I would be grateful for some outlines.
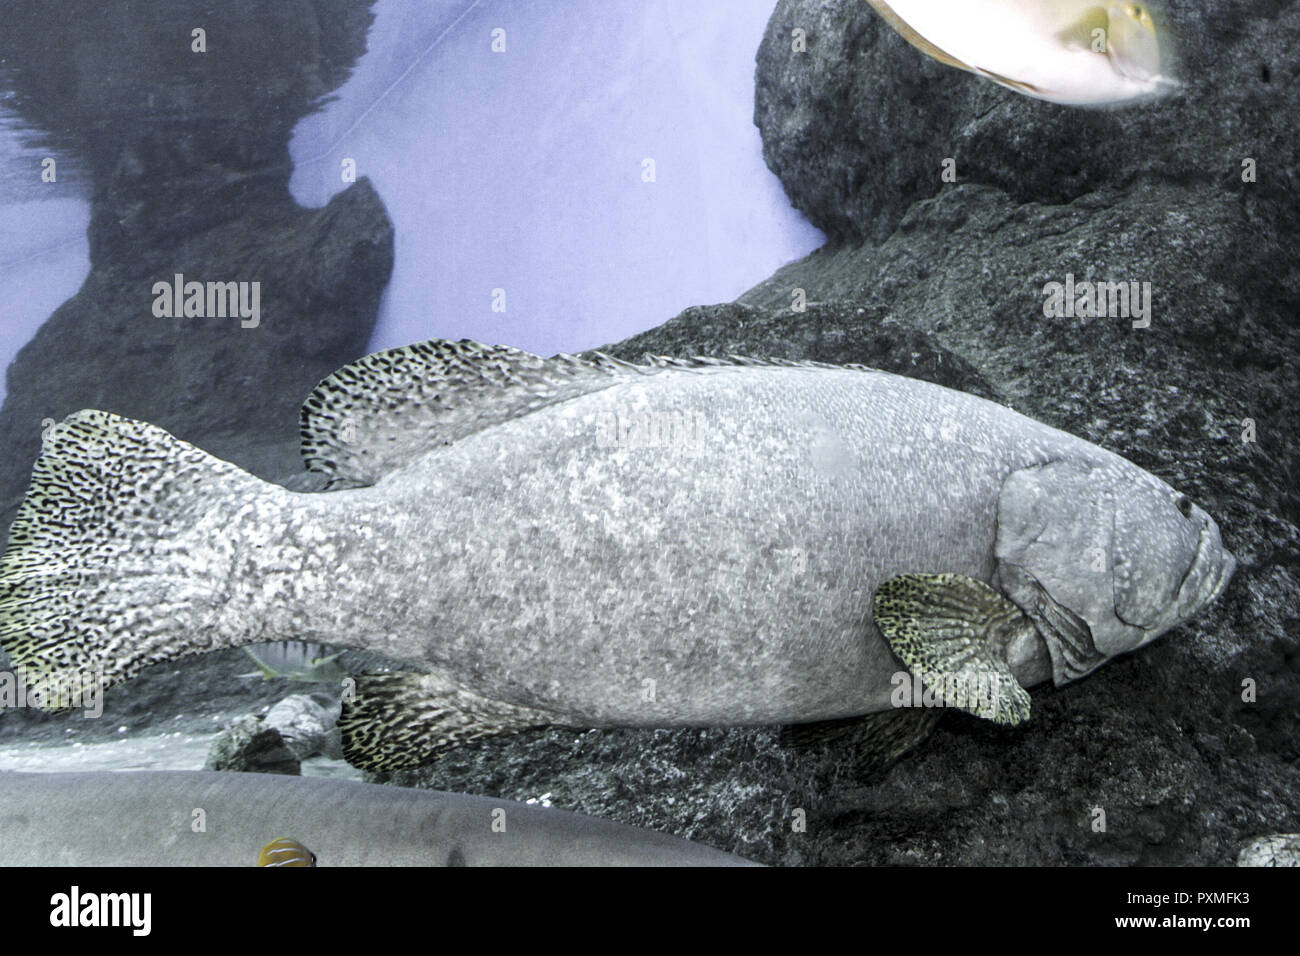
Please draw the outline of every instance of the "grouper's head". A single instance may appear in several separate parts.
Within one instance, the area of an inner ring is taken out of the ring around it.
[[[1004,591],[1033,621],[1051,656],[1053,677],[1058,685],[1087,673],[1107,659],[1142,646],[1195,615],[1221,593],[1235,570],[1236,560],[1223,545],[1217,525],[1209,515],[1169,485],[1120,457],[1103,453],[1095,457],[1055,461],[1017,471],[1006,479],[999,499],[996,550],[998,582]]]

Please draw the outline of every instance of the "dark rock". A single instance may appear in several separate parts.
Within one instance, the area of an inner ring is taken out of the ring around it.
[[[10,365],[0,424],[0,526],[8,528],[38,453],[43,423],[89,406],[153,422],[217,455],[272,480],[298,473],[296,422],[300,403],[321,378],[365,352],[392,264],[392,226],[370,183],[361,179],[319,210],[300,209],[289,194],[288,140],[294,125],[343,79],[364,48],[370,4],[353,0],[232,1],[218,5],[189,0],[159,6],[143,0],[112,4],[73,0],[51,19],[48,4],[17,0],[7,10],[0,52],[20,116],[84,165],[91,184],[91,272],[80,291],[56,310]],[[156,318],[152,285],[178,274],[197,281],[261,282],[261,324],[243,329],[239,318]],[[190,30],[207,30],[208,53],[191,53]]]
[[[1020,202],[1065,203],[1102,188],[1127,189],[1144,181],[1239,190],[1242,159],[1257,160],[1260,180],[1242,200],[1266,212],[1294,204],[1300,141],[1295,135],[1300,14],[1294,3],[1266,0],[1227,3],[1180,0],[1163,4],[1181,39],[1175,73],[1184,85],[1164,101],[1122,109],[1077,109],[1024,97],[977,76],[938,64],[906,43],[863,0],[779,0],[758,53],[755,112],[768,165],[780,177],[792,202],[834,241],[884,240],[913,205],[946,189],[939,176],[944,158],[955,158],[959,182],[998,186]],[[807,31],[807,52],[795,52],[791,38],[795,27]]]
[[[204,769],[218,771],[275,773],[287,775],[301,775],[300,761],[279,730],[255,715],[244,715],[229,723],[211,747]]]
[[[936,343],[931,335],[900,323],[875,308],[844,302],[807,302],[803,311],[766,311],[734,303],[690,308],[660,327],[599,350],[627,361],[640,362],[646,354],[723,357],[732,355],[845,364],[861,364],[957,388],[992,399],[997,397],[989,383],[967,362]]]
[[[341,739],[337,724],[339,713],[339,701],[331,698],[326,705],[308,694],[294,694],[278,702],[265,714],[264,721],[265,725],[278,731],[293,754],[299,761],[322,755],[335,759],[342,759]]]

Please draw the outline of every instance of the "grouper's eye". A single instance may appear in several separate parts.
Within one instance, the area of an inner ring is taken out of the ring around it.
[[[1176,503],[1178,510],[1187,518],[1191,518],[1192,514],[1192,501],[1186,496],[1180,496]]]

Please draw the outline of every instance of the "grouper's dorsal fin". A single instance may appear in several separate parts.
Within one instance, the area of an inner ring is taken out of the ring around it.
[[[301,451],[308,470],[328,477],[328,489],[367,486],[419,456],[481,430],[549,406],[606,388],[632,377],[681,372],[723,371],[740,367],[845,368],[873,371],[861,366],[778,359],[645,356],[645,364],[637,365],[597,352],[584,356],[558,355],[549,359],[506,346],[488,346],[469,340],[434,340],[370,354],[336,371],[318,385],[301,408]]]
[[[420,455],[482,429],[607,386],[639,368],[604,355],[590,360],[564,355],[549,359],[506,346],[489,346],[468,340],[434,340],[370,354],[336,371],[318,385],[301,409],[301,451],[308,470],[327,476],[330,488],[366,486]]]

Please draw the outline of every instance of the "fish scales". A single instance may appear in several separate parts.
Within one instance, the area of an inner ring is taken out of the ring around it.
[[[896,573],[924,569],[991,576],[997,490],[1007,472],[1045,459],[1064,437],[982,399],[883,374],[799,368],[667,371],[545,409],[429,453],[368,488],[308,496],[277,492],[250,521],[303,553],[279,562],[283,584],[259,562],[243,567],[250,598],[230,605],[230,635],[244,622],[274,619],[284,598],[324,613],[292,621],[298,633],[427,663],[484,694],[561,714],[583,725],[749,723],[835,718],[887,706],[891,655],[870,626],[870,600],[876,585]],[[703,447],[597,447],[602,415],[677,414],[703,409]],[[643,700],[646,679],[655,681],[654,701]]]

